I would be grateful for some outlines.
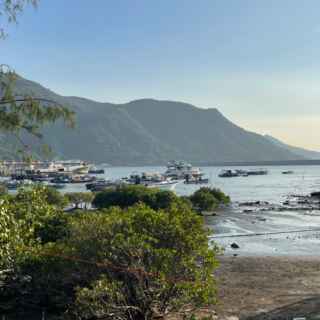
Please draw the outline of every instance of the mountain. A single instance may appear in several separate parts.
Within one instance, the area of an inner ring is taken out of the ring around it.
[[[278,146],[279,146],[284,149],[289,151],[290,152],[306,159],[313,160],[319,160],[320,158],[320,152],[307,150],[307,149],[296,147],[286,144],[279,140],[269,135],[265,135],[264,137],[271,142]]]
[[[79,158],[100,163],[109,163],[115,165],[146,165],[163,164],[172,159],[182,159],[195,163],[231,161],[262,161],[285,160],[299,160],[305,157],[272,142],[264,136],[244,130],[227,119],[216,109],[202,109],[186,103],[148,99],[142,99],[123,104],[102,103],[78,97],[68,97],[59,95],[34,82],[19,77],[15,91],[20,94],[31,94],[36,97],[48,98],[69,107],[76,112],[76,128],[73,130],[65,128],[61,123],[49,127],[44,130],[44,136],[45,142],[51,145],[59,158]]]

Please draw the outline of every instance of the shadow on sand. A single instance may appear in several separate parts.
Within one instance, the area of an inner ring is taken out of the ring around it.
[[[240,320],[292,320],[295,318],[304,318],[307,320],[320,320],[320,295],[315,295],[308,298],[273,310],[268,312],[264,312],[253,316],[245,317],[241,317]]]

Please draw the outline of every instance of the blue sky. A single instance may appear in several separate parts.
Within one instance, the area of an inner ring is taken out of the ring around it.
[[[0,61],[9,64],[25,77],[38,82],[60,94],[83,96],[100,101],[121,102],[147,97],[185,101],[204,108],[216,107],[234,122],[250,130],[273,135],[291,144],[320,150],[319,128],[320,118],[320,0],[299,1],[295,0],[160,0],[41,0],[37,10],[29,8],[19,18],[19,26],[11,25],[8,30],[10,36],[0,43]]]

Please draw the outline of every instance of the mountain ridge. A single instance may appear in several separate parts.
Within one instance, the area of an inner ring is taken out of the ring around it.
[[[272,136],[267,134],[263,136],[273,143],[292,152],[293,153],[302,156],[307,159],[312,160],[320,160],[320,152],[316,151],[309,150],[304,148],[294,146],[287,144]]]
[[[91,100],[86,98],[71,96],[61,96],[33,81],[19,78],[16,84],[16,94],[32,94],[33,96],[50,99],[68,107],[76,112],[76,128],[72,130],[67,129],[60,123],[45,128],[44,133],[45,142],[52,146],[57,158],[80,158],[95,162],[102,162],[117,165],[150,165],[163,164],[172,159],[182,159],[197,163],[201,162],[242,161],[300,160],[305,159],[304,155],[299,155],[269,140],[261,135],[243,129],[229,120],[216,108],[202,109],[188,103],[175,101],[146,98],[134,100],[127,103],[116,104]]]

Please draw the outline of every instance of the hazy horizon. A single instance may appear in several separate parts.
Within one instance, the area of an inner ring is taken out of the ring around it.
[[[294,0],[259,2],[230,0],[227,5],[221,1],[206,0],[196,4],[192,1],[174,2],[167,0],[152,3],[146,0],[97,1],[93,2],[69,0],[67,6],[63,0],[54,1],[42,0],[37,11],[30,8],[19,17],[19,26],[9,26],[9,37],[0,43],[2,59],[23,76],[39,83],[62,95],[80,96],[98,101],[120,103],[143,98],[181,101],[205,108],[212,107],[217,108],[229,119],[241,127],[263,134],[269,134],[289,144],[320,151],[320,145],[317,132],[320,121],[318,84],[320,80],[318,72],[320,48],[319,44],[320,26],[317,13],[320,8],[320,3],[314,0],[304,3]]]

